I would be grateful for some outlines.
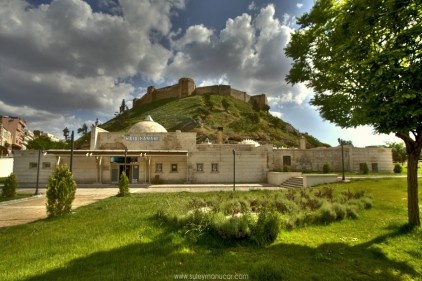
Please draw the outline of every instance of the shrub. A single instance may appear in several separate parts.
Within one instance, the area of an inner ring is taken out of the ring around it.
[[[274,202],[275,208],[277,211],[283,214],[292,214],[296,212],[299,208],[297,204],[292,201],[287,199],[288,198],[277,198]]]
[[[393,171],[395,173],[402,173],[402,166],[401,165],[397,163],[398,164],[395,164]]]
[[[77,187],[76,183],[73,179],[72,174],[66,165],[60,165],[55,168],[53,173],[48,180],[46,197],[47,195],[47,204],[46,202],[47,213],[49,217],[58,216],[70,213],[71,211],[72,203],[75,198],[75,195]]]
[[[369,173],[369,169],[367,163],[363,163],[362,168],[362,172],[361,170],[362,174],[368,174]]]
[[[209,230],[210,225],[210,221],[209,214],[199,209],[192,211],[188,216],[179,216],[177,219],[177,225],[182,226],[185,232],[184,234],[191,238],[195,239],[202,235]]]
[[[273,243],[276,239],[280,230],[280,221],[278,215],[274,212],[270,212],[264,209],[259,213],[257,221],[255,225],[251,226],[251,241],[255,243],[261,247]]]
[[[119,191],[118,196],[124,197],[122,196],[128,196],[130,195],[129,188],[129,181],[128,177],[127,177],[125,172],[122,172],[121,176],[119,180]]]
[[[289,165],[285,165],[287,164],[283,165],[283,172],[289,172],[291,170]]]
[[[369,198],[363,198],[362,200],[364,207],[364,209],[368,209],[372,208],[372,200]]]
[[[330,166],[328,164],[324,164],[323,167],[323,173],[325,173],[326,174],[331,172],[332,171]]]
[[[338,220],[342,220],[346,217],[347,213],[347,211],[346,206],[343,205],[339,203],[334,203],[332,206],[333,209],[336,214],[336,219]]]
[[[251,232],[249,226],[251,222],[251,218],[247,215],[237,216],[226,218],[222,213],[218,213],[213,216],[211,224],[212,229],[223,239],[236,240],[249,238]]]
[[[358,219],[359,217],[357,207],[352,205],[353,206],[347,206],[346,210],[347,212],[347,216],[353,219]]]
[[[319,210],[319,218],[320,222],[325,223],[329,223],[333,222],[337,219],[337,215],[333,208],[331,204],[327,203],[324,203]]]
[[[15,174],[13,173],[12,173],[5,179],[4,184],[4,185],[2,188],[2,197],[11,198],[15,197],[16,195],[16,190],[18,186],[18,182]]]

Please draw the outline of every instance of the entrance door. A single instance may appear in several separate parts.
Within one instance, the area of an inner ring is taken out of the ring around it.
[[[111,182],[113,182],[114,183],[119,181],[119,167],[112,167],[111,174]]]

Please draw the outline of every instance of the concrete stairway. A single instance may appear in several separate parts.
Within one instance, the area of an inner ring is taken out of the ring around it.
[[[292,177],[285,181],[280,185],[280,187],[289,188],[302,188],[303,186],[303,177]]]

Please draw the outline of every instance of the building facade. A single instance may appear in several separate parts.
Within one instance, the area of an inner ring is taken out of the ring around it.
[[[11,146],[13,150],[20,150],[25,149],[24,138],[25,138],[26,122],[18,117],[2,116],[0,116],[0,124],[2,124],[3,128],[10,132],[12,136],[12,139]]]
[[[342,171],[341,147],[320,149],[278,149],[270,145],[260,145],[252,141],[247,141],[237,144],[230,144],[196,143],[196,133],[179,131],[173,132],[167,132],[165,128],[153,121],[151,117],[147,119],[136,124],[126,132],[109,132],[94,126],[91,132],[90,149],[82,150],[48,150],[46,156],[33,150],[15,152],[14,171],[21,183],[34,183],[39,169],[40,183],[46,183],[55,165],[64,164],[71,166],[75,180],[79,183],[99,183],[110,184],[117,183],[122,172],[125,171],[131,183],[136,184],[181,183],[230,183],[234,180],[238,183],[267,183],[267,172],[281,170],[287,165],[293,171],[308,171],[321,172],[323,164],[328,164],[335,171]],[[343,156],[346,171],[359,171],[364,163],[374,171],[385,171],[392,172],[393,167],[391,149],[385,148],[357,148],[349,146],[344,147]],[[41,155],[39,162],[37,155]],[[222,133],[222,127],[218,132]]]
[[[11,152],[11,148],[12,140],[13,140],[11,132],[4,128],[3,124],[0,124],[0,158],[6,157],[10,156]]]

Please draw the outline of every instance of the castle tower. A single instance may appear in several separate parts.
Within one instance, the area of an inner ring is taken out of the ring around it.
[[[179,81],[179,98],[183,98],[189,96],[194,92],[195,88],[196,87],[193,79],[184,77],[186,78],[180,78]]]

